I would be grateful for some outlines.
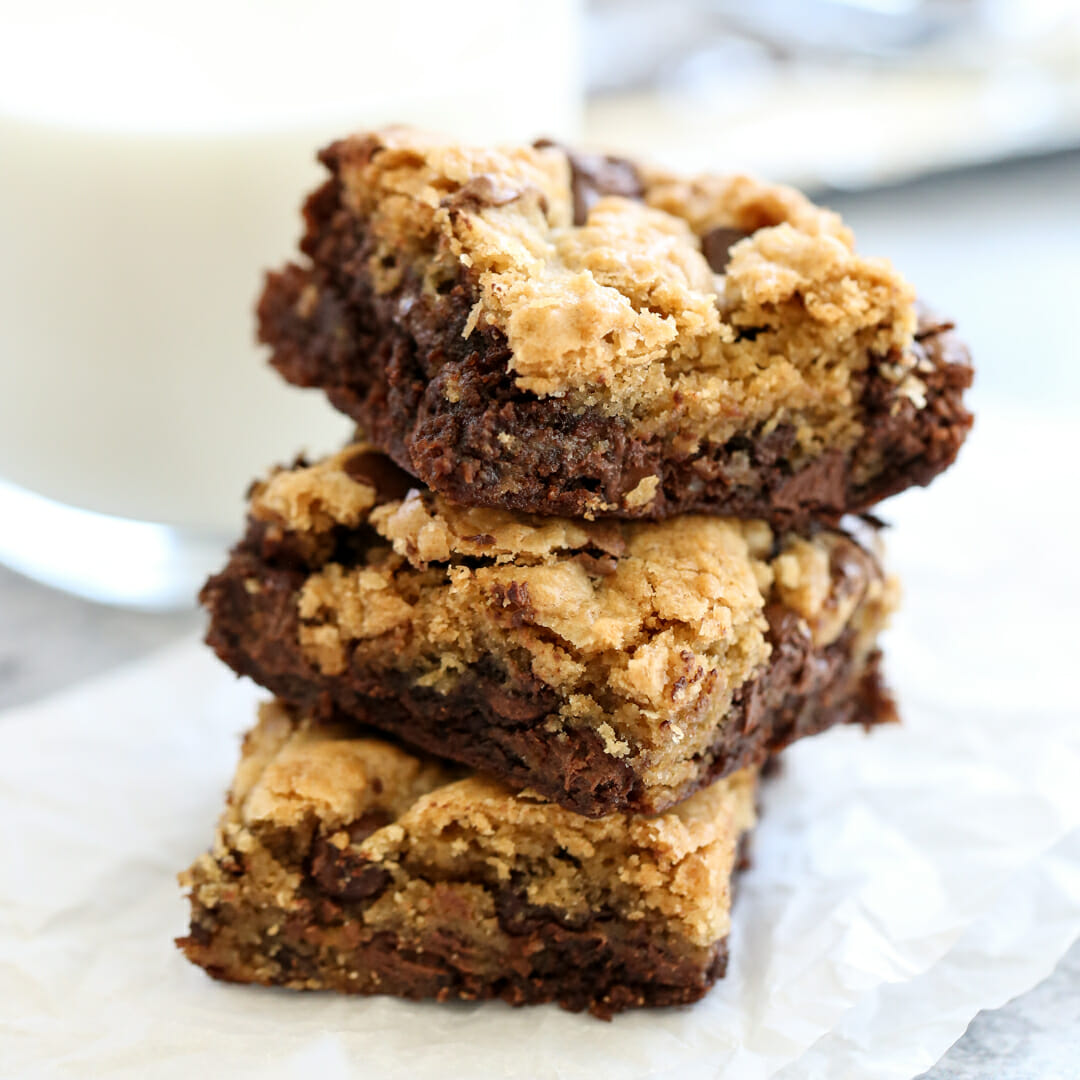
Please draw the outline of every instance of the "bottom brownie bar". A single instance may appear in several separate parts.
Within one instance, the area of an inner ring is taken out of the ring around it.
[[[442,1000],[500,998],[514,1005],[550,1002],[605,1018],[630,1007],[687,1003],[700,998],[725,969],[732,876],[738,864],[740,841],[754,823],[755,772],[745,769],[707,787],[655,818],[620,813],[594,820],[374,737],[360,737],[275,704],[262,707],[258,724],[248,735],[213,848],[181,876],[192,904],[190,932],[176,942],[189,958],[219,980]]]
[[[595,818],[614,812],[655,813],[675,804],[715,778],[761,762],[795,740],[845,722],[878,723],[895,717],[880,678],[876,640],[895,604],[896,585],[883,571],[875,528],[851,521],[849,528],[778,534],[763,523],[689,515],[662,522],[588,522],[461,507],[416,487],[385,458],[357,444],[316,464],[277,471],[252,489],[247,533],[200,595],[211,615],[207,640],[227,664],[293,706],[369,727]]]

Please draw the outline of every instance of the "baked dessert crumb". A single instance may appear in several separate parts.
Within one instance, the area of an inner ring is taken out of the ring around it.
[[[952,461],[971,423],[960,397],[972,378],[966,352],[947,323],[919,310],[913,289],[886,260],[861,255],[842,220],[791,189],[741,176],[679,177],[639,162],[577,155],[551,143],[498,149],[471,147],[400,128],[339,140],[322,153],[331,178],[307,200],[302,248],[307,260],[270,276],[260,306],[261,337],[273,348],[272,362],[291,382],[324,388],[335,405],[357,420],[368,439],[434,490],[465,504],[567,516],[663,517],[690,510],[763,519],[784,527],[867,508],[890,493],[928,481]]]
[[[757,763],[794,739],[844,721],[872,723],[894,715],[880,683],[876,638],[895,602],[895,586],[882,570],[872,527],[861,542],[845,532],[777,533],[763,522],[688,515],[657,522],[571,520],[459,505],[421,488],[368,446],[356,444],[320,462],[281,470],[252,488],[247,534],[201,595],[211,615],[208,640],[224,661],[292,704],[373,726],[589,816],[662,810],[718,776]]]
[[[443,999],[499,998],[516,1005],[552,1001],[605,1018],[628,1008],[696,1001],[725,969],[731,890],[742,839],[754,824],[755,774],[748,769],[716,782],[656,818],[617,814],[593,820],[363,733],[356,733],[274,703],[262,706],[258,723],[248,736],[212,849],[180,877],[191,898],[191,930],[177,942],[188,958],[218,979],[302,989]]]

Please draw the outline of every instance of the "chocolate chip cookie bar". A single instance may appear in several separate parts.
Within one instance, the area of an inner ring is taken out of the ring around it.
[[[621,159],[575,155],[554,144],[483,150],[396,129],[337,141],[320,155],[331,176],[306,202],[302,262],[270,275],[259,307],[261,339],[272,347],[272,363],[290,382],[323,388],[334,405],[357,421],[367,439],[427,486],[461,504],[569,517],[661,518],[688,511],[761,519],[783,528],[868,508],[887,495],[929,481],[953,461],[972,421],[961,400],[973,373],[950,323],[919,309],[912,289],[885,260],[860,256],[842,220],[790,189],[736,176],[680,177]]]
[[[201,597],[211,616],[207,640],[226,663],[294,706],[376,728],[585,815],[660,812],[716,778],[762,761],[793,740],[842,722],[872,723],[892,718],[891,704],[881,685],[875,640],[893,605],[893,583],[882,573],[872,535],[861,542],[839,530],[819,529],[811,534],[777,533],[763,522],[685,514],[662,522],[564,519],[461,506],[418,486],[388,459],[361,444],[317,463],[281,470],[252,488],[248,529],[223,571],[207,582]]]
[[[263,707],[257,726],[249,734],[212,850],[180,877],[192,901],[190,931],[177,942],[189,959],[224,981],[443,1000],[500,998],[514,1005],[551,1002],[604,1017],[631,1007],[687,1003],[699,999],[725,969],[732,877],[738,863],[739,841],[754,824],[755,777],[751,769],[715,782],[673,810],[652,818],[617,813],[595,821],[420,756],[371,735],[360,735],[274,704]]]

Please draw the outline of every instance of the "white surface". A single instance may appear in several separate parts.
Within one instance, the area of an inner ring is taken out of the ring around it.
[[[915,979],[885,986],[865,998],[829,1033],[789,1069],[781,1071],[782,1080],[801,1078],[870,1077],[880,1080],[907,1080],[940,1054],[969,1025],[972,995],[977,996],[984,1007],[997,1007],[1014,997],[1017,988],[1049,975],[1053,962],[1046,959],[1063,953],[1075,937],[1074,899],[1080,894],[1080,832],[1076,830],[1016,873],[985,912],[937,964]],[[1043,1080],[1071,1080],[1076,1075],[1080,1035],[1066,1005],[1057,1014],[1060,1051],[1026,1063],[1032,1071],[1023,1074]],[[1002,1077],[1015,1075],[996,1057],[992,1042],[984,1051],[983,1071],[974,1075]]]
[[[934,1062],[979,1008],[996,1004],[1042,978],[1080,930],[1077,835],[1080,819],[1080,733],[1074,700],[1073,624],[1080,601],[1073,513],[1026,449],[1038,447],[1043,463],[1068,461],[1070,428],[988,413],[954,473],[892,505],[894,561],[907,578],[907,604],[888,645],[907,723],[870,738],[849,730],[806,741],[787,755],[785,772],[767,791],[753,868],[740,884],[729,976],[706,1000],[690,1009],[622,1016],[609,1026],[551,1008],[515,1012],[499,1005],[451,1007],[298,995],[216,985],[183,962],[168,942],[185,924],[172,873],[206,845],[254,694],[191,644],[92,686],[6,715],[0,729],[0,861],[15,871],[0,881],[0,1000],[0,1062],[19,1077],[234,1075],[375,1075],[685,1076],[765,1077],[796,1061],[784,1077],[911,1075]]]

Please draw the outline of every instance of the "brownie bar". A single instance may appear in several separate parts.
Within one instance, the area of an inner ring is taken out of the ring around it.
[[[966,351],[948,323],[917,309],[912,290],[885,261],[860,257],[840,219],[791,190],[734,176],[685,180],[621,160],[578,157],[551,145],[496,151],[460,147],[400,130],[339,141],[321,155],[332,176],[306,203],[305,262],[270,275],[259,306],[260,338],[272,347],[273,366],[297,385],[321,387],[336,407],[357,420],[366,438],[431,488],[460,503],[551,515],[660,518],[688,511],[767,519],[781,528],[858,511],[908,486],[927,483],[953,461],[972,421],[960,399],[973,378]]]
[[[725,969],[732,875],[737,867],[739,841],[753,825],[755,778],[750,770],[716,782],[679,807],[653,819],[620,814],[593,821],[480,777],[465,775],[374,737],[358,735],[274,704],[263,707],[257,727],[248,736],[213,848],[181,876],[193,909],[189,933],[176,941],[187,957],[217,979],[303,989],[448,1000],[500,998],[514,1005],[551,1002],[606,1018],[626,1008],[691,1002],[700,998]]]
[[[207,640],[226,663],[293,705],[384,731],[586,815],[659,812],[720,776],[762,761],[793,740],[841,722],[873,723],[894,717],[881,684],[875,640],[892,607],[894,586],[881,572],[870,527],[864,544],[837,530],[777,535],[765,523],[689,515],[662,522],[576,521],[460,506],[418,488],[387,459],[359,444],[315,465],[282,470],[253,488],[247,534],[201,595],[212,616]]]

